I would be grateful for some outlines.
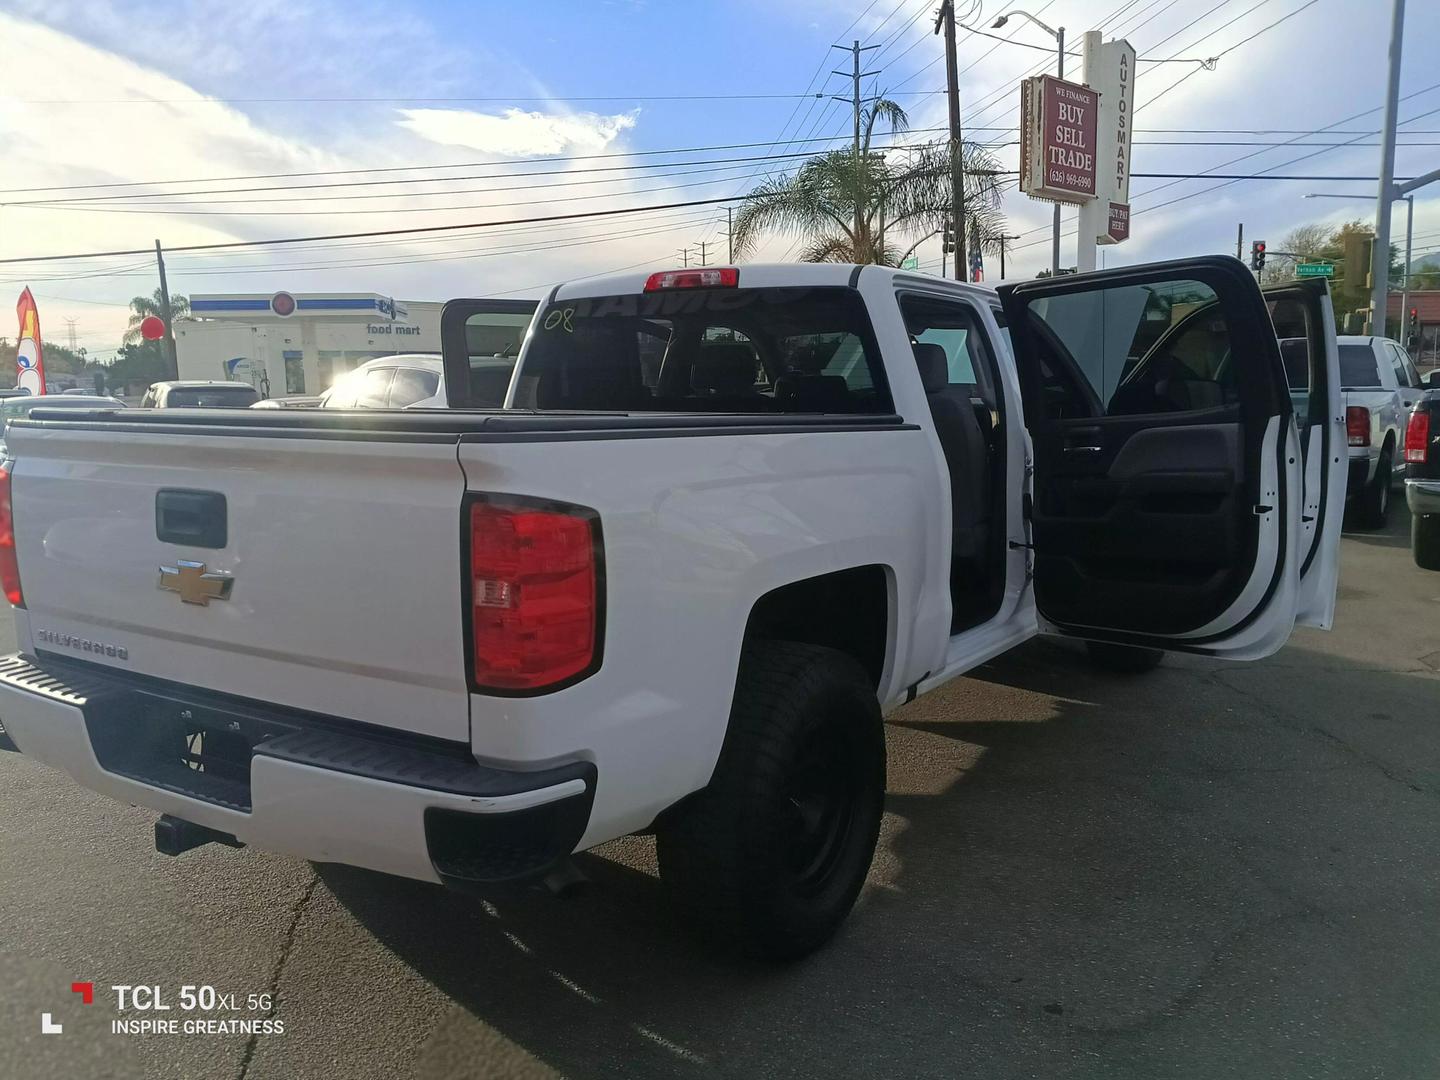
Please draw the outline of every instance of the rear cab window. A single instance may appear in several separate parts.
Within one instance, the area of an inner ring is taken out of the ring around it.
[[[1371,345],[1367,344],[1340,344],[1338,348],[1342,388],[1349,389],[1359,388],[1368,389],[1378,389],[1382,387],[1376,355]]]
[[[245,408],[259,400],[259,393],[252,387],[244,386],[222,387],[176,388],[169,391],[166,400],[167,407],[180,408]]]
[[[890,414],[893,406],[868,314],[858,293],[846,287],[787,287],[760,289],[705,289],[555,300],[538,314],[530,343],[516,375],[512,407],[525,409],[642,412],[802,413]]]

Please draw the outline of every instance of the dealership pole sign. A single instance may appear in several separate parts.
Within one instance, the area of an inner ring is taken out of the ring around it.
[[[1078,204],[1096,198],[1098,183],[1097,144],[1099,93],[1092,88],[1045,75],[1026,80],[1022,85],[1022,135],[1021,190],[1034,197],[1055,202]]]
[[[1128,239],[1129,232],[1129,190],[1133,133],[1132,122],[1136,52],[1127,40],[1120,39],[1099,45],[1093,60],[1087,57],[1086,71],[1087,83],[1099,92],[1103,101],[1097,147],[1102,165],[1100,197],[1107,200],[1109,211],[1106,231],[1097,234],[1096,241],[1101,244],[1116,244]]]

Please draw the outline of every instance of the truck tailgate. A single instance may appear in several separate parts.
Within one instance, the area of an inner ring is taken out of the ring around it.
[[[232,435],[219,425],[187,431],[106,430],[105,425],[16,425],[10,430],[17,553],[34,647],[173,682],[451,740],[469,738],[468,702],[463,647],[459,509],[464,483],[453,440],[327,433]],[[205,574],[229,575],[228,597],[200,595],[223,592],[221,581],[188,567],[188,584],[165,572],[184,561],[203,564]]]

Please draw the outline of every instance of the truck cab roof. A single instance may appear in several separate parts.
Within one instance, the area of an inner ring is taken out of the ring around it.
[[[743,288],[766,288],[853,285],[862,273],[868,278],[885,275],[897,282],[912,281],[931,286],[942,283],[960,292],[993,300],[997,294],[992,288],[891,267],[836,263],[776,263],[772,264],[748,264],[738,267],[739,286]],[[649,277],[658,270],[667,271],[675,267],[654,267],[649,269],[581,279],[557,286],[553,299],[565,299],[629,294],[642,292]]]

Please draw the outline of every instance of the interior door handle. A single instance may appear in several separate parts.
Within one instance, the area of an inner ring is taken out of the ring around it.
[[[1064,452],[1068,454],[1095,454],[1103,451],[1103,431],[1098,427],[1075,427],[1064,433]]]

